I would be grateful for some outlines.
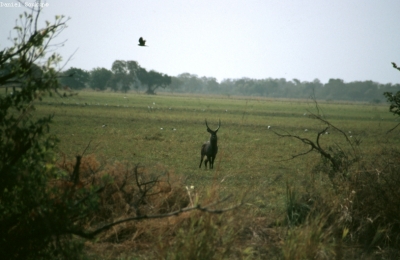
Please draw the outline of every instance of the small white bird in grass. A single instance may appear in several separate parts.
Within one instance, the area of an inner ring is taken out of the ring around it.
[[[178,130],[176,128],[172,128],[173,132],[174,131]]]
[[[270,127],[272,126],[268,126],[268,129],[272,128]]]
[[[303,130],[306,132],[309,130],[307,129]]]
[[[163,130],[162,126],[160,129],[161,130]]]
[[[107,126],[106,124],[103,124],[102,127],[103,128]]]

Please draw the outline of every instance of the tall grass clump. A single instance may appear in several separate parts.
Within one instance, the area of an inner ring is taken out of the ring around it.
[[[350,139],[344,131],[317,115],[314,118],[328,126],[319,132],[315,141],[299,136],[288,134],[277,134],[282,137],[295,138],[310,146],[310,151],[299,155],[299,157],[313,151],[321,154],[321,159],[310,171],[310,175],[307,179],[305,187],[296,186],[298,192],[291,185],[287,186],[286,220],[288,231],[282,250],[285,259],[331,259],[377,257],[396,259],[400,254],[400,223],[398,219],[400,212],[400,193],[398,188],[400,184],[400,154],[397,148],[383,147],[381,151],[372,155],[364,156],[367,152],[362,150],[361,139],[357,138]],[[342,134],[344,141],[340,146],[337,142],[334,146],[329,144],[324,145],[320,136],[329,128]],[[315,178],[315,175],[321,175],[318,182]],[[344,148],[346,144],[349,149]]]
[[[165,240],[160,243],[160,259],[228,259],[232,253],[238,227],[232,226],[234,224],[232,216],[228,217],[225,215],[215,215],[194,213],[179,220],[181,221],[174,233],[175,237],[171,240]]]
[[[184,186],[181,178],[169,171],[161,164],[146,167],[138,164],[115,162],[99,162],[93,154],[81,158],[79,170],[80,174],[80,181],[84,187],[93,185],[102,188],[97,190],[98,199],[97,210],[87,217],[88,220],[84,236],[92,238],[96,235],[96,240],[86,242],[86,252],[89,257],[95,257],[107,251],[108,256],[104,259],[113,259],[117,257],[143,257],[143,253],[151,258],[170,259],[214,259],[228,256],[231,252],[232,244],[241,225],[231,225],[234,220],[232,213],[216,214],[224,211],[222,204],[214,202],[219,200],[215,190],[212,195],[200,195],[196,188]],[[64,159],[58,163],[58,167],[71,174],[75,171],[77,161]],[[200,210],[184,212],[180,210],[191,208]],[[199,205],[209,205],[204,207]]]
[[[398,217],[400,213],[400,193],[399,189],[400,181],[400,153],[397,148],[385,149],[375,155],[373,162],[366,162],[360,170],[354,174],[349,184],[349,189],[353,194],[350,214],[352,218],[351,227],[353,241],[358,242],[367,252],[378,252],[386,257],[400,257],[400,223]]]
[[[331,221],[329,214],[318,214],[318,215],[307,218],[304,223],[299,226],[289,229],[282,249],[283,255],[285,259],[335,259],[338,254],[337,250],[340,243],[340,237],[337,237],[335,226],[330,223]]]

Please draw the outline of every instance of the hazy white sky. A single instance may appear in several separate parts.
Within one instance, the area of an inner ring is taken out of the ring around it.
[[[318,77],[324,84],[331,78],[340,78],[347,82],[358,80],[371,80],[383,83],[400,83],[400,73],[391,67],[390,62],[394,61],[400,65],[400,0],[239,0],[127,0],[103,1],[93,0],[48,0],[48,7],[44,8],[42,15],[42,26],[45,20],[53,21],[54,15],[61,14],[71,18],[66,29],[56,41],[67,39],[65,46],[57,51],[66,59],[77,50],[66,68],[75,67],[90,70],[96,67],[103,67],[110,69],[115,60],[136,60],[144,68],[151,69],[174,76],[186,72],[200,76],[215,77],[220,81],[226,78],[285,78],[289,80],[296,78],[302,81],[311,81]],[[28,9],[21,7],[4,7],[0,8],[0,49],[11,45],[8,36],[18,15]],[[137,46],[140,36],[147,40],[148,48]],[[2,4],[17,2],[12,0],[0,0]]]

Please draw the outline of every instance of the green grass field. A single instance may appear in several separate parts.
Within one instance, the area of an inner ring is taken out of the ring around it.
[[[205,203],[229,194],[234,196],[232,204],[245,197],[244,203],[238,211],[223,214],[224,224],[215,224],[223,219],[200,217],[196,213],[159,221],[146,221],[120,227],[118,232],[110,231],[104,236],[128,235],[123,245],[116,242],[109,251],[108,239],[102,238],[90,245],[88,251],[97,259],[114,259],[126,256],[130,259],[179,258],[180,245],[192,248],[185,251],[202,252],[201,244],[208,241],[207,235],[201,239],[197,236],[206,231],[234,242],[235,259],[304,259],[315,255],[320,251],[332,256],[340,253],[341,247],[330,238],[338,237],[333,233],[321,227],[318,221],[329,221],[321,206],[317,209],[323,214],[298,229],[278,225],[287,218],[288,190],[293,189],[299,198],[305,194],[320,197],[323,205],[328,201],[333,213],[348,203],[353,190],[342,181],[341,191],[335,190],[327,177],[327,169],[312,170],[322,160],[318,153],[312,153],[292,159],[293,156],[309,150],[309,146],[293,138],[282,138],[273,133],[290,134],[308,138],[315,141],[318,133],[326,127],[324,123],[310,117],[310,113],[318,114],[345,133],[352,143],[360,142],[361,159],[365,164],[360,163],[351,171],[356,175],[362,171],[379,173],[383,164],[373,165],[375,158],[383,152],[399,145],[398,130],[386,133],[397,124],[396,117],[389,113],[389,104],[344,103],[340,102],[319,102],[317,108],[313,100],[278,100],[250,97],[239,97],[161,94],[152,96],[134,93],[124,94],[120,93],[83,91],[69,98],[47,97],[37,103],[35,117],[54,113],[54,121],[50,129],[60,140],[57,150],[60,160],[65,156],[71,160],[85,151],[85,155],[94,154],[100,163],[106,165],[118,161],[128,168],[138,164],[154,169],[166,169],[185,186],[195,186],[194,193]],[[218,132],[218,142],[219,150],[213,170],[199,169],[201,145],[211,136],[206,130],[205,118],[211,128],[216,128],[220,119],[221,126]],[[350,147],[341,133],[330,127],[319,139],[321,146],[326,150],[330,147],[337,147],[350,154]],[[207,221],[197,228],[193,226],[186,227],[185,223],[197,223],[198,218]],[[132,229],[144,231],[145,237],[137,237]],[[213,250],[228,247],[228,241],[221,246],[217,242]],[[359,255],[347,246],[349,258]],[[158,240],[159,246],[156,250],[145,244],[152,245]],[[172,230],[170,235],[164,235],[163,227]],[[335,227],[343,228],[340,220]],[[326,239],[312,240],[321,235]],[[169,257],[171,245],[175,248]]]
[[[222,182],[225,191],[235,194],[246,189],[250,190],[249,198],[254,205],[265,207],[270,210],[282,209],[285,181],[301,181],[320,156],[315,153],[292,160],[288,160],[294,155],[305,151],[309,148],[296,140],[287,138],[279,138],[270,130],[285,131],[315,140],[317,133],[324,128],[323,124],[308,117],[310,112],[317,113],[313,100],[276,100],[257,98],[242,98],[214,96],[172,95],[158,95],[152,96],[133,93],[124,94],[118,93],[81,92],[77,96],[66,98],[47,98],[37,106],[38,114],[55,113],[51,132],[60,138],[59,151],[70,157],[81,154],[91,141],[88,151],[108,160],[126,161],[146,165],[161,164],[184,179],[185,184],[201,188],[208,187],[214,182]],[[319,105],[321,114],[333,124],[353,137],[362,137],[362,149],[372,153],[386,138],[396,138],[397,144],[399,140],[395,135],[385,135],[386,131],[395,126],[394,116],[389,113],[387,104],[381,105],[321,102]],[[221,127],[218,133],[219,152],[217,156],[214,170],[199,169],[200,148],[203,142],[209,139],[204,119],[207,119],[210,127],[215,128],[221,119]],[[343,141],[342,135],[329,128],[328,133],[321,138],[321,144],[325,146]]]

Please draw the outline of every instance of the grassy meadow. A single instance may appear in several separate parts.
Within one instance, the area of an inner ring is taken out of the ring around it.
[[[306,188],[305,182],[310,179],[310,171],[320,160],[320,154],[314,153],[292,159],[293,155],[299,154],[309,150],[308,146],[293,138],[280,138],[272,132],[287,133],[309,138],[314,141],[325,125],[318,121],[309,117],[310,113],[318,113],[315,104],[312,100],[277,100],[253,97],[238,97],[160,94],[152,96],[134,93],[119,93],[82,91],[77,95],[66,98],[54,97],[47,97],[37,104],[37,115],[54,114],[54,122],[51,126],[51,134],[55,134],[60,140],[57,150],[60,156],[64,155],[70,159],[79,154],[94,154],[101,161],[111,162],[116,161],[147,166],[161,165],[180,178],[184,185],[193,186],[201,194],[206,194],[210,187],[217,185],[220,196],[232,194],[237,201],[246,193],[244,208],[247,215],[262,218],[265,226],[285,217],[286,189],[287,182],[300,190]],[[400,141],[395,131],[386,135],[387,131],[396,125],[395,117],[388,112],[388,104],[379,104],[328,102],[320,101],[318,105],[320,114],[332,124],[344,131],[351,140],[361,140],[362,159],[367,160],[386,145],[398,145]],[[199,169],[200,155],[200,148],[203,142],[209,139],[204,121],[206,118],[210,127],[215,129],[220,118],[221,126],[218,132],[218,142],[219,150],[214,166],[214,170]],[[338,144],[344,149],[348,149],[341,134],[330,127],[319,139],[322,147]],[[321,174],[318,178],[322,181],[325,177]]]

